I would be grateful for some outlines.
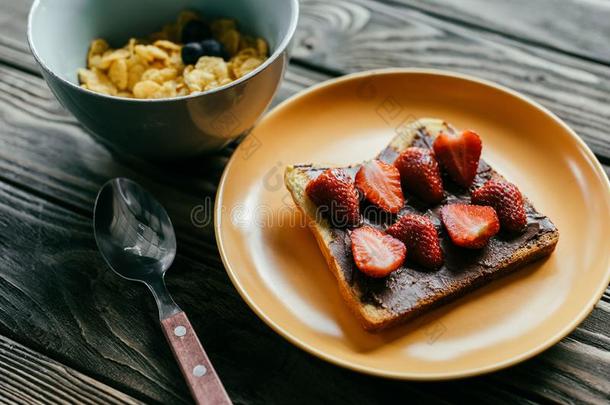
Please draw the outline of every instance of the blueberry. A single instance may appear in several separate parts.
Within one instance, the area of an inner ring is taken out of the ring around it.
[[[227,55],[222,45],[217,41],[213,39],[208,39],[198,42],[193,42],[185,44],[182,48],[181,57],[182,55],[182,60],[185,65],[196,64],[198,60],[201,56],[208,56],[221,57],[226,59]]]
[[[198,42],[211,37],[211,33],[208,25],[201,21],[197,20],[192,20],[183,26],[181,35],[182,43],[186,44],[193,42]]]
[[[198,42],[192,42],[188,43],[182,47],[181,55],[183,63],[186,65],[196,64],[199,58],[204,55],[203,49],[202,45]]]
[[[203,55],[208,56],[223,57],[227,56],[221,43],[214,39],[206,39],[202,41],[201,40],[200,45],[203,51]]]

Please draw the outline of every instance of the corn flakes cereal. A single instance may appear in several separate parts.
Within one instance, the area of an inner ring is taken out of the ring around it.
[[[264,39],[260,38],[256,38],[256,47],[260,58],[266,58],[269,52],[267,43]]]
[[[126,89],[128,84],[128,73],[127,64],[125,59],[118,59],[111,63],[108,73],[108,77],[115,85],[121,91]]]
[[[124,48],[129,52],[130,56],[130,58],[133,58],[135,54],[135,46],[137,45],[137,41],[135,38],[131,38],[128,42],[128,43]]]
[[[178,70],[178,71],[182,71],[184,69],[184,65],[180,52],[172,52],[169,58],[166,62],[166,63],[168,67],[172,67]]]
[[[165,67],[165,62],[160,60],[156,60],[149,64],[149,66],[152,68],[161,69]]]
[[[80,69],[79,72],[79,77],[83,87],[93,91],[109,95],[117,95],[117,89],[107,76],[100,70],[94,67],[92,70]]]
[[[229,73],[228,68],[226,62],[222,58],[216,57],[203,56],[199,60],[195,66],[195,69],[208,72],[214,75],[215,79],[218,80],[225,79],[229,77]]]
[[[158,92],[154,95],[158,98],[168,98],[175,97],[177,93],[176,92],[176,83],[172,80],[164,82],[159,92]]]
[[[89,55],[100,55],[110,48],[108,42],[103,39],[96,39],[91,42],[89,51]]]
[[[147,68],[144,64],[135,63],[128,67],[128,80],[127,89],[131,91],[137,82],[141,81],[142,76],[144,72],[145,72]]]
[[[141,80],[151,80],[161,84],[176,78],[178,73],[176,69],[171,67],[167,67],[169,68],[164,68],[160,69],[152,68],[146,70],[142,75]]]
[[[133,93],[135,98],[144,99],[150,98],[154,98],[155,94],[161,89],[161,85],[153,81],[147,80],[137,82],[133,89]]]
[[[173,42],[166,40],[158,40],[153,43],[153,45],[156,46],[156,47],[171,51],[179,51],[181,50],[181,46]]]
[[[257,49],[253,48],[246,48],[242,50],[229,61],[229,68],[233,77],[236,79],[242,77],[258,67],[264,62],[264,56],[260,55]]]
[[[227,52],[232,55],[236,53],[239,49],[240,39],[240,33],[236,30],[232,29],[224,32],[218,36],[218,39],[224,47]]]
[[[254,57],[244,60],[240,65],[233,65],[232,68],[233,73],[236,78],[240,78],[244,76],[250,72],[254,70],[263,63],[262,59]]]
[[[239,41],[238,48],[240,51],[247,48],[255,48],[256,46],[256,39],[250,36],[246,35],[240,35]]]
[[[184,75],[184,80],[187,86],[191,92],[198,92],[205,91],[206,87],[215,80],[215,76],[211,73],[203,70],[195,69],[191,64],[185,68]]]
[[[156,59],[164,60],[169,58],[169,55],[165,51],[158,47],[153,45],[136,45],[134,49],[136,54],[143,58],[148,62],[152,62]]]
[[[92,65],[96,62],[99,62],[103,53],[109,49],[109,44],[105,40],[101,39],[94,39],[91,43],[88,53],[87,59],[88,65]]]
[[[82,87],[97,92],[118,97],[145,99],[177,97],[210,90],[227,84],[247,74],[261,65],[268,56],[269,51],[267,43],[264,39],[241,34],[237,27],[237,22],[232,19],[218,19],[211,22],[209,28],[215,40],[221,44],[228,60],[215,56],[201,56],[189,57],[189,62],[196,60],[194,64],[185,64],[182,58],[183,44],[179,42],[184,25],[193,20],[202,20],[197,13],[188,10],[181,12],[175,23],[164,25],[161,30],[150,35],[148,39],[131,38],[122,48],[112,49],[105,39],[96,39],[91,42],[87,55],[87,69],[78,69],[78,78]]]

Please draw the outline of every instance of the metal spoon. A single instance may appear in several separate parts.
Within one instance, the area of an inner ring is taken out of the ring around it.
[[[161,326],[194,398],[198,404],[232,404],[186,315],[173,300],[166,288],[164,280],[165,273],[174,260],[176,253],[176,238],[170,218],[160,203],[149,193],[136,183],[124,178],[116,178],[107,182],[99,191],[94,207],[94,232],[97,245],[106,262],[116,273],[125,278],[146,284],[153,294],[158,307]]]

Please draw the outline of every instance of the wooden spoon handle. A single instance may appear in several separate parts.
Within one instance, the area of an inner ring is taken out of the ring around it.
[[[167,339],[171,346],[173,353],[188,384],[193,397],[198,404],[214,405],[221,404],[231,404],[231,401],[201,344],[185,313],[181,311],[161,321],[162,328]]]

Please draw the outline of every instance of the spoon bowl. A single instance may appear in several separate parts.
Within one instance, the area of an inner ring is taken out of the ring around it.
[[[199,404],[230,404],[231,402],[223,386],[186,315],[173,300],[165,285],[164,278],[165,273],[175,258],[177,246],[174,230],[169,216],[163,207],[150,193],[133,181],[123,178],[116,178],[107,182],[100,190],[96,199],[94,210],[94,233],[97,245],[108,266],[119,275],[127,279],[144,283],[153,293],[159,312],[162,329],[184,376],[195,401]]]
[[[99,192],[94,210],[94,226],[95,236],[99,249],[107,263],[117,274],[127,279],[148,283],[159,277],[163,277],[165,273],[174,260],[177,248],[175,233],[170,219],[164,207],[148,192],[136,183],[128,179],[122,178],[116,178],[107,182]]]

